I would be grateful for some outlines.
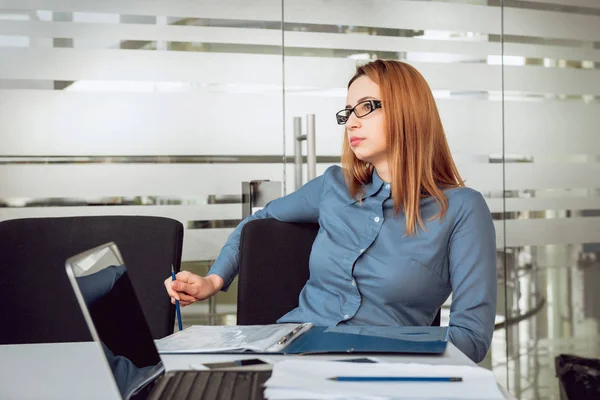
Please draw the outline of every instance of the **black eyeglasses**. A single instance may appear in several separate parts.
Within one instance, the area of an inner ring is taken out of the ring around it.
[[[379,108],[382,108],[382,102],[378,100],[366,100],[359,103],[352,108],[348,108],[340,111],[336,113],[336,117],[338,125],[345,125],[353,111],[357,118],[361,118],[364,117]]]

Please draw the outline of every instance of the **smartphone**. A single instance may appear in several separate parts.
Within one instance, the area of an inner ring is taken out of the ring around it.
[[[380,360],[374,357],[368,357],[363,358],[351,358],[332,360],[333,361],[344,362],[363,363],[378,363],[381,361]]]
[[[237,360],[223,362],[213,363],[204,363],[203,365],[209,369],[226,368],[236,367],[249,366],[253,365],[270,364],[264,360],[258,359],[241,359]]]

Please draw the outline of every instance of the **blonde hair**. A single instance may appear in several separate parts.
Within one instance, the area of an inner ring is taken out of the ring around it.
[[[359,77],[366,76],[379,86],[382,97],[387,154],[392,184],[392,195],[395,213],[404,212],[406,216],[406,234],[413,235],[417,232],[417,224],[425,229],[420,213],[420,198],[428,196],[433,197],[441,210],[432,219],[444,217],[448,207],[448,202],[442,189],[462,187],[464,183],[452,158],[432,92],[422,75],[413,67],[403,62],[388,60],[377,60],[358,67],[355,74],[349,82],[348,87]],[[346,130],[341,160],[347,185],[351,198],[357,198],[362,191],[364,185],[371,181],[373,166],[360,160],[355,156],[348,143]]]

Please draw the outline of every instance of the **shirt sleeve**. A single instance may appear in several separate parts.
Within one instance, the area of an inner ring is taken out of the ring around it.
[[[450,315],[449,340],[471,359],[475,362],[479,362],[483,360],[490,346],[493,333],[496,313],[497,286],[496,247],[495,231],[489,209],[481,193],[476,192],[464,200],[449,241],[449,258],[450,280],[453,292]]]
[[[326,170],[324,174],[308,182],[299,189],[288,195],[274,200],[270,202],[262,209],[251,215],[243,220],[230,235],[220,253],[211,268],[208,274],[215,274],[221,277],[224,281],[223,291],[227,290],[238,272],[239,268],[239,248],[241,231],[244,225],[253,220],[259,219],[272,218],[285,222],[318,222],[319,216],[319,206],[324,184],[331,167]]]

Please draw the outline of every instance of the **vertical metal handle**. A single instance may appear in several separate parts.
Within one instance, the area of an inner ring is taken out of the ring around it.
[[[302,119],[299,117],[294,117],[294,136],[295,140],[294,144],[295,181],[296,190],[302,186],[303,182],[303,166],[302,145],[302,141],[307,140],[307,170],[308,180],[314,179],[316,176],[316,150],[315,127],[315,114],[307,114],[307,134],[302,136]]]
[[[303,167],[302,144],[303,137],[302,134],[302,117],[294,117],[294,157],[295,185],[295,189],[298,190],[302,186],[303,182]]]
[[[315,128],[315,114],[308,114],[307,117],[307,176],[308,180],[314,179],[316,176],[316,151]]]

